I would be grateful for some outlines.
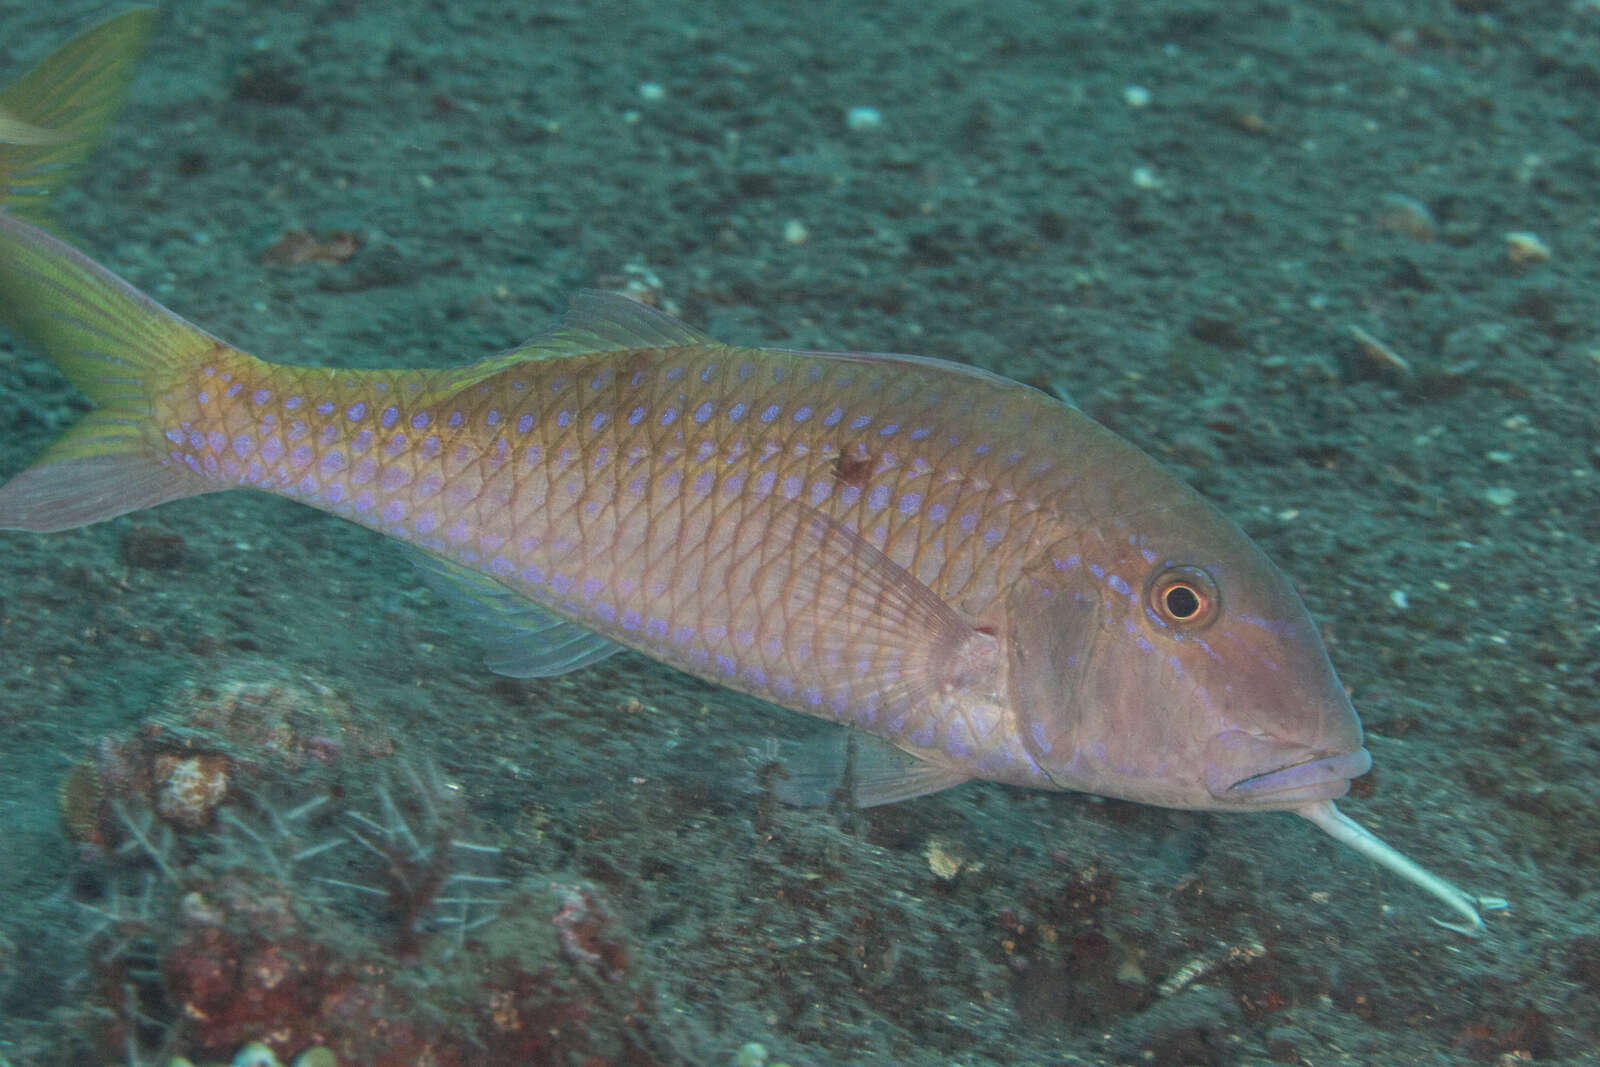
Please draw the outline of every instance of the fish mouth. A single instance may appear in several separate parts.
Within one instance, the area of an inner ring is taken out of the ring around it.
[[[1258,809],[1287,809],[1345,794],[1350,780],[1370,770],[1371,756],[1358,742],[1314,747],[1302,742],[1290,741],[1244,730],[1225,730],[1214,736],[1205,747],[1205,786],[1210,795],[1224,806],[1246,806]]]
[[[1348,790],[1350,780],[1367,772],[1373,762],[1365,747],[1352,751],[1310,753],[1303,759],[1234,781],[1223,791],[1222,798],[1253,804],[1298,804],[1341,796]]]

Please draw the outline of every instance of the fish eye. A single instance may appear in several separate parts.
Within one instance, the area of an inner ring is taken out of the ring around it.
[[[1187,631],[1203,628],[1214,621],[1220,610],[1220,602],[1215,582],[1208,573],[1197,567],[1184,565],[1167,568],[1156,575],[1150,583],[1147,598],[1148,607],[1162,623]]]

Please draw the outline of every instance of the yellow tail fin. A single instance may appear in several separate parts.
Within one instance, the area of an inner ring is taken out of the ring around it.
[[[77,35],[0,93],[0,206],[12,214],[42,223],[44,203],[53,192],[67,183],[83,165],[120,102],[138,56],[156,18],[155,9],[146,7],[126,11]]]
[[[47,532],[95,522],[177,498],[220,489],[170,460],[154,427],[152,400],[213,355],[232,348],[172,313],[80,253],[31,224],[0,213],[0,321],[47,351],[73,384],[98,407],[70,429],[31,466],[0,488],[0,527]]]

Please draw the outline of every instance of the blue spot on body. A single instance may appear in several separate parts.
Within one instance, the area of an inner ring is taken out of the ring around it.
[[[392,428],[398,419],[398,409],[391,405],[382,412],[380,419],[380,423],[384,429]]]
[[[695,411],[693,415],[694,421],[699,424],[703,424],[711,417],[713,410],[713,405],[708,401],[702,403]]]
[[[644,408],[641,406],[636,406],[630,413],[627,420],[629,425],[635,425],[644,417]]]
[[[346,417],[351,421],[358,421],[365,417],[366,411],[366,405],[362,402],[357,402],[346,409]]]
[[[780,413],[781,409],[777,404],[771,404],[761,412],[760,418],[763,423],[770,423],[776,419]]]
[[[1116,574],[1110,574],[1106,580],[1107,584],[1116,592],[1123,595],[1129,595],[1130,589],[1126,581]]]
[[[597,412],[591,419],[591,429],[598,430],[602,428],[607,420],[607,414]]]
[[[665,409],[660,417],[660,424],[664,426],[669,425],[677,419],[678,412],[676,407],[669,407]]]
[[[287,398],[284,402],[284,407],[289,410],[294,410],[301,406],[303,402],[303,397],[294,395]]]
[[[812,414],[812,408],[808,405],[801,405],[793,414],[792,418],[796,422],[802,422],[807,420]]]
[[[855,418],[850,424],[852,429],[861,429],[867,427],[872,421],[871,416],[863,415]]]
[[[382,518],[386,521],[392,523],[398,523],[404,518],[406,510],[404,502],[399,500],[390,500],[385,505],[382,511]]]
[[[837,424],[842,418],[843,414],[842,409],[838,407],[834,407],[824,418],[823,425],[830,427]]]
[[[898,424],[891,423],[880,429],[879,434],[882,436],[887,436],[898,432],[899,428]]]
[[[253,402],[257,405],[262,405],[267,403],[270,399],[271,394],[269,390],[262,388],[254,391],[252,395]]]
[[[729,421],[736,421],[742,417],[746,410],[746,405],[741,402],[737,402],[732,405],[728,412],[728,417]]]
[[[1104,578],[1104,568],[1098,564],[1090,563],[1087,568],[1092,575],[1097,578]]]
[[[889,504],[889,488],[885,485],[878,485],[872,489],[868,495],[868,505],[874,510],[880,510]]]
[[[430,420],[429,415],[425,412],[418,412],[411,417],[410,424],[413,429],[422,429],[426,428]]]
[[[920,507],[921,493],[905,493],[900,498],[897,505],[899,511],[903,514],[909,516],[915,514]]]
[[[485,422],[487,426],[492,427],[498,425],[501,419],[500,412],[496,409],[491,409],[486,413]],[[388,426],[389,422],[385,421],[383,425]],[[387,411],[384,416],[387,420]]]
[[[318,415],[325,416],[332,414],[335,405],[330,401],[322,401],[314,409]]]

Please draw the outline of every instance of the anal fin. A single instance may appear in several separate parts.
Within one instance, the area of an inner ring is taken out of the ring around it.
[[[408,554],[429,586],[459,609],[483,642],[485,664],[496,673],[512,677],[550,677],[581,669],[620,651],[623,646],[562,617],[510,589],[488,575],[413,547]]]

